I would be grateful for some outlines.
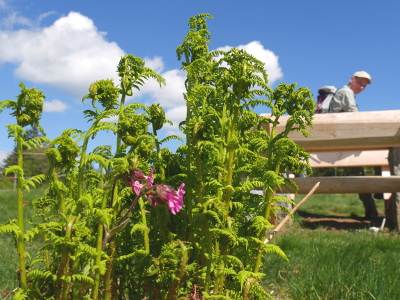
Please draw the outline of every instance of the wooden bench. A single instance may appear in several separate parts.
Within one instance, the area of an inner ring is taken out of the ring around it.
[[[300,132],[291,132],[288,137],[311,153],[310,163],[312,167],[321,167],[382,166],[385,175],[389,175],[388,150],[393,147],[400,147],[400,110],[391,111],[320,114],[314,115],[313,128],[307,128],[312,135],[305,139]],[[345,177],[308,177],[293,178],[299,187],[299,193],[307,193],[316,182],[322,182],[316,193],[393,193],[400,192],[400,176],[347,176]],[[276,128],[277,133],[282,132],[285,128],[288,116],[282,116],[279,120],[280,124]],[[271,124],[267,124],[263,127],[271,133]],[[400,208],[395,216],[400,221]],[[270,115],[262,115],[268,117]]]

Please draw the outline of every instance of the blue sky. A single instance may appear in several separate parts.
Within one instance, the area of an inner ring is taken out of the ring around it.
[[[91,106],[89,101],[85,107],[81,101],[89,85],[96,80],[116,77],[115,69],[120,57],[125,54],[133,54],[146,60],[147,65],[155,70],[167,80],[167,86],[160,90],[154,82],[149,83],[129,101],[148,103],[159,102],[166,109],[168,118],[176,123],[184,119],[184,102],[182,96],[184,75],[176,58],[175,49],[181,43],[188,29],[188,21],[190,17],[200,13],[209,13],[215,18],[208,21],[212,42],[210,50],[232,47],[242,47],[266,63],[271,86],[275,87],[280,82],[293,83],[310,88],[315,96],[319,87],[326,85],[344,86],[355,71],[364,70],[371,74],[373,83],[356,97],[360,111],[391,110],[400,109],[399,83],[400,57],[400,1],[367,1],[351,0],[325,1],[309,0],[215,1],[170,0],[134,1],[99,1],[85,0],[53,1],[0,0],[0,100],[15,99],[19,92],[18,82],[22,81],[29,87],[40,89],[47,96],[41,123],[50,139],[55,138],[68,128],[87,129],[87,124],[81,112]],[[13,147],[13,141],[7,138],[6,125],[14,122],[9,110],[4,110],[0,117],[0,161]],[[115,144],[114,139],[107,135],[101,135],[91,144]],[[168,128],[168,133],[176,133],[176,126]],[[265,109],[258,113],[269,113]]]

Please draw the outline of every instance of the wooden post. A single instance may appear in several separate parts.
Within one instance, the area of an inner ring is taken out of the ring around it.
[[[392,222],[395,229],[400,230],[400,192],[396,192],[391,195],[387,209],[386,214],[387,219]],[[392,175],[400,175],[400,147],[394,147],[389,149],[389,160],[390,170]]]

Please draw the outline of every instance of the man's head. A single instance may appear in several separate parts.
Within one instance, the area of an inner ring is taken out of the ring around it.
[[[364,71],[359,71],[355,73],[354,74],[350,79],[350,81],[348,85],[349,86],[352,91],[353,89],[354,94],[358,94],[362,92],[365,88],[367,84],[371,84],[372,82],[371,76],[366,72]]]

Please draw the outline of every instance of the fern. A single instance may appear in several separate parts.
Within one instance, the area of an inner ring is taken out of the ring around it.
[[[8,223],[10,224],[5,224],[0,226],[0,234],[7,233],[13,233],[16,237],[21,232],[18,226],[18,225],[13,222]]]
[[[37,184],[41,184],[44,179],[45,181],[46,176],[42,174],[41,175],[37,175],[24,180],[23,185],[24,188],[29,192],[31,187],[35,189]]]
[[[18,177],[22,178],[24,177],[24,173],[21,167],[20,167],[16,165],[13,165],[8,167],[5,169],[5,173],[6,177],[7,175],[12,173],[17,174]]]

